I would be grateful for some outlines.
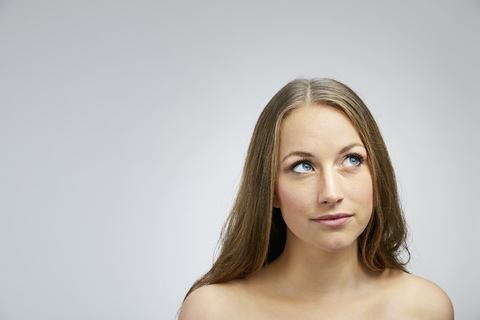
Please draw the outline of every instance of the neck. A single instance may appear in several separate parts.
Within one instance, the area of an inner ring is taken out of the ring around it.
[[[320,296],[326,296],[330,297],[349,294],[356,291],[363,281],[370,273],[363,265],[360,260],[357,242],[352,243],[349,247],[343,249],[335,252],[327,252],[315,247],[310,247],[303,245],[296,245],[295,241],[289,241],[287,235],[287,242],[283,253],[271,265],[271,271],[275,276],[276,279],[282,279],[281,283],[276,284],[278,290],[286,295],[301,299],[316,298]]]

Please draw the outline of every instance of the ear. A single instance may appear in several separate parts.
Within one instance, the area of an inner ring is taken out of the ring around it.
[[[280,208],[280,202],[277,195],[276,190],[274,191],[273,200],[273,207],[276,208]]]

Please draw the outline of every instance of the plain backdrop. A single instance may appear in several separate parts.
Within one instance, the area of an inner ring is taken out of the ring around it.
[[[235,196],[250,136],[259,113],[277,90],[296,77],[332,77],[352,87],[371,109],[385,137],[398,177],[401,196],[409,226],[412,257],[409,270],[440,285],[450,295],[458,319],[480,319],[480,145],[479,141],[480,45],[480,2],[472,0],[448,1],[255,1],[69,0],[22,1],[0,0],[0,320],[45,319],[173,319],[188,289],[211,265],[220,231]]]

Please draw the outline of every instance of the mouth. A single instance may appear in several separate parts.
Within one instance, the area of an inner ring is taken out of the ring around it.
[[[325,215],[318,218],[312,219],[317,223],[325,226],[332,227],[337,227],[342,226],[346,224],[352,219],[353,215],[354,214],[339,213],[337,214]]]

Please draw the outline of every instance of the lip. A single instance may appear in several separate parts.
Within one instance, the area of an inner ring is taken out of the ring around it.
[[[354,214],[341,213],[337,213],[339,214],[331,214],[322,216],[318,218],[313,219],[315,222],[325,226],[332,227],[337,227],[342,226],[346,224],[352,219],[353,215]]]

